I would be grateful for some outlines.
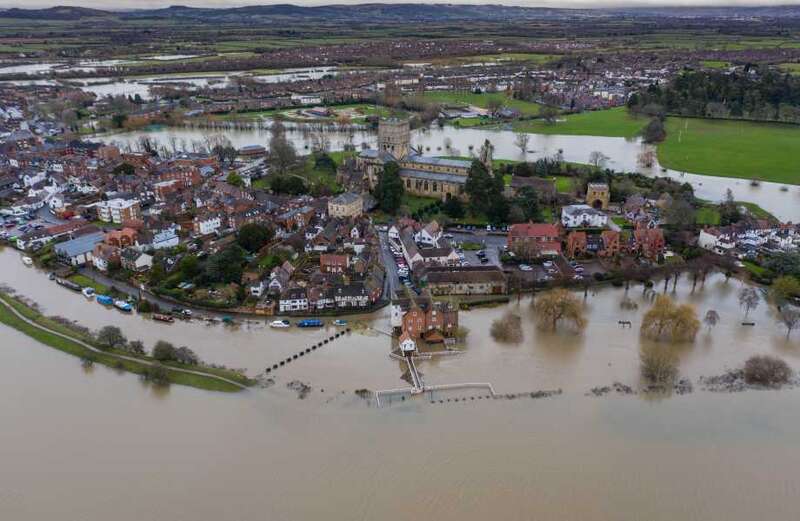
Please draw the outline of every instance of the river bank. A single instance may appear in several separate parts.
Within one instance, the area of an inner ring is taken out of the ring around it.
[[[130,372],[149,380],[152,368],[162,368],[168,382],[213,391],[235,392],[243,390],[254,382],[232,371],[208,368],[201,366],[183,367],[176,363],[161,363],[150,357],[136,356],[113,349],[102,349],[89,337],[81,334],[77,331],[41,314],[32,306],[2,290],[0,294],[0,322],[12,327],[45,345],[80,358],[84,364],[90,365],[96,362],[118,370]]]

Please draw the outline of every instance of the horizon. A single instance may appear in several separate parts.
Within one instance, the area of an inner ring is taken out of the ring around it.
[[[314,7],[340,5],[391,4],[420,4],[420,0],[374,1],[352,0],[342,0],[330,2],[313,0],[309,1],[229,0],[196,0],[188,2],[182,2],[174,0],[93,0],[73,1],[27,0],[23,2],[0,2],[0,9],[37,9],[57,7],[78,7],[112,11],[123,11],[157,9],[175,6],[198,8],[228,8],[275,5],[292,5],[302,7]],[[499,5],[511,7],[568,9],[660,8],[736,8],[796,6],[800,5],[800,0],[617,0],[599,1],[583,0],[541,0],[500,2],[494,1],[486,2],[466,0],[449,2],[434,2],[441,5]]]

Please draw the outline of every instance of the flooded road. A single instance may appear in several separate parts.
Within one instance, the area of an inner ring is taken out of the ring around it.
[[[625,289],[608,287],[589,294],[586,303],[589,322],[584,334],[538,332],[533,326],[528,300],[461,314],[461,323],[471,331],[463,355],[419,364],[429,384],[489,380],[500,393],[562,388],[563,395],[545,399],[485,400],[438,404],[427,395],[379,409],[354,395],[354,389],[402,387],[400,366],[387,357],[391,341],[381,334],[353,334],[275,373],[275,386],[227,395],[174,386],[166,390],[152,389],[134,377],[98,365],[87,373],[76,359],[39,344],[16,331],[0,325],[0,378],[7,383],[0,395],[0,459],[0,513],[4,519],[39,521],[48,518],[133,521],[169,519],[182,520],[259,519],[279,520],[362,519],[531,520],[751,520],[762,515],[788,520],[796,515],[800,458],[798,450],[800,390],[716,394],[697,390],[690,395],[655,398],[613,395],[597,398],[583,395],[590,387],[618,381],[634,385],[638,382],[638,325],[648,302],[639,285],[627,291],[640,308],[630,313],[618,308]],[[48,280],[44,274],[22,264],[16,250],[0,250],[0,282],[41,303],[45,313],[73,318],[88,326],[119,325],[129,338],[142,338],[148,345],[161,338],[193,348],[207,361],[247,367],[253,375],[266,363],[324,335],[319,331],[228,328],[197,323],[158,324],[96,305]],[[763,301],[751,315],[756,328],[742,328],[736,292],[742,283],[715,274],[693,291],[685,276],[678,284],[675,298],[694,303],[701,315],[712,306],[722,318],[712,333],[702,330],[693,346],[678,346],[681,376],[717,374],[755,353],[773,353],[800,367],[800,341],[786,338]],[[509,309],[523,316],[525,338],[520,344],[496,344],[488,334],[490,323]],[[312,392],[302,401],[285,386],[295,378],[312,384]],[[373,316],[375,328],[387,329],[385,311]],[[620,329],[615,322],[623,316],[634,323],[634,330]]]
[[[756,187],[751,186],[749,180],[693,174],[671,170],[664,170],[657,164],[650,169],[638,166],[638,155],[650,147],[639,139],[629,139],[613,137],[532,134],[527,153],[523,154],[515,144],[515,132],[508,130],[463,129],[447,127],[416,130],[411,141],[428,155],[465,156],[476,155],[487,138],[495,146],[494,157],[498,159],[529,160],[553,156],[560,152],[567,162],[588,163],[591,152],[600,151],[608,157],[606,167],[621,171],[637,171],[650,176],[668,177],[691,184],[699,198],[714,201],[723,201],[727,189],[732,189],[735,199],[758,204],[783,221],[800,222],[800,187],[764,182]],[[269,143],[269,131],[265,129],[242,130],[238,129],[212,130],[181,128],[160,128],[99,137],[94,139],[125,146],[136,144],[141,136],[145,135],[167,147],[173,138],[188,145],[194,142],[203,143],[209,135],[222,134],[238,148],[248,145]],[[370,132],[359,132],[349,135],[345,132],[327,131],[331,150],[342,150],[348,142],[359,147],[362,143],[375,147],[376,135]],[[300,153],[310,150],[313,145],[313,133],[290,129],[286,134]]]

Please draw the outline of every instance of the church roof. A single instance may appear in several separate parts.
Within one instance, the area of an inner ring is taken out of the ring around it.
[[[441,173],[406,168],[399,171],[400,177],[409,177],[419,179],[425,179],[425,180],[459,184],[466,184],[467,176],[455,174]]]
[[[447,158],[416,155],[409,155],[405,162],[451,167],[468,168],[472,165],[472,160],[453,159]]]

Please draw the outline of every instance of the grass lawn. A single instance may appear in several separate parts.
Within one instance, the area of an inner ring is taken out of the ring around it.
[[[768,181],[791,184],[800,184],[800,174],[797,167],[797,152],[800,141],[800,126],[786,124],[680,118],[667,118],[667,139],[658,146],[658,160],[664,167],[692,173]]]
[[[695,217],[697,224],[704,225],[710,225],[715,226],[720,224],[721,217],[718,209],[714,207],[704,206],[697,209]]]
[[[544,134],[583,135],[618,137],[633,137],[637,135],[649,120],[645,118],[631,116],[624,106],[611,109],[571,114],[561,118],[553,124],[549,124],[543,120],[518,121],[513,124],[514,130],[519,131]]]
[[[442,103],[461,104],[473,105],[482,108],[486,108],[491,100],[495,100],[501,102],[503,106],[517,110],[522,114],[528,116],[538,115],[541,106],[536,103],[513,99],[504,93],[485,93],[477,94],[470,92],[438,91],[430,91],[424,93],[424,98]]]
[[[760,277],[767,273],[768,270],[750,261],[744,261],[745,268],[752,274]]]
[[[421,209],[426,207],[438,201],[438,199],[434,198],[424,197],[405,194],[403,196],[401,205],[407,207],[410,213],[414,213]]]
[[[573,190],[573,177],[565,176],[554,176],[555,181],[556,191],[562,193],[571,193]]]
[[[794,75],[800,75],[800,63],[784,63],[779,66],[782,70],[790,73]]]
[[[622,228],[626,227],[627,226],[631,226],[631,224],[625,217],[621,216],[612,216],[611,219],[613,223]]]
[[[731,63],[726,61],[712,60],[705,60],[700,63],[705,67],[717,69],[724,69],[730,67]]]
[[[94,288],[97,293],[104,294],[109,294],[110,288],[91,279],[90,278],[80,274],[75,274],[71,276],[70,275],[69,280],[76,283],[83,287],[89,286]]]

